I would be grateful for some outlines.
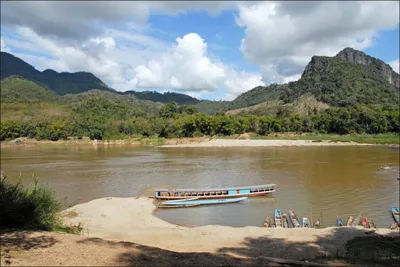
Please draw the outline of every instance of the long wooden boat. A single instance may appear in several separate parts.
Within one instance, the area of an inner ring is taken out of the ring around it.
[[[369,228],[368,221],[367,223],[367,218],[363,217],[365,218],[362,218],[362,226],[365,228]]]
[[[391,209],[392,215],[396,223],[400,225],[400,213],[398,208],[396,207],[392,207]]]
[[[275,216],[274,218],[276,227],[278,228],[282,228],[283,226],[281,212],[279,209],[276,209],[275,212]]]
[[[180,205],[161,205],[163,204],[159,205],[158,204],[157,208],[180,208],[195,207],[200,206],[200,204],[196,204]]]
[[[369,226],[369,228],[376,228],[376,227],[373,220],[371,219],[373,218],[369,218],[368,222]]]
[[[347,222],[347,226],[351,226],[354,220],[354,217],[352,216],[350,216]]]
[[[302,227],[311,227],[309,219],[307,217],[303,217],[302,222]]]
[[[264,222],[263,227],[268,228],[270,227],[270,216],[267,216]]]
[[[301,224],[297,216],[294,211],[295,210],[289,210],[289,218],[294,228],[295,227],[301,227]]]
[[[285,228],[289,228],[289,222],[288,224],[287,214],[285,213],[283,214],[282,215],[283,227]]]
[[[338,217],[337,220],[337,226],[341,227],[342,225],[343,227],[343,222],[341,217]]]
[[[361,219],[361,215],[358,215],[354,220],[351,225],[353,227],[360,225]]]
[[[242,197],[247,196],[245,197],[259,196],[266,195],[275,192],[276,188],[276,184],[268,184],[264,185],[259,185],[236,187],[227,188],[205,189],[171,189],[173,190],[165,189],[156,189],[155,194],[153,198],[165,200],[176,199],[183,199],[191,197],[197,197],[201,199],[231,198]]]
[[[192,205],[208,205],[219,204],[236,203],[242,201],[243,201],[248,198],[246,197],[239,197],[239,198],[219,199],[202,199],[186,200],[176,201],[178,200],[166,201],[162,202],[163,207],[164,206],[173,206]]]

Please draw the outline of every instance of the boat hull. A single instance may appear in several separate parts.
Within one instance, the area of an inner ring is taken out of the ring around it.
[[[173,200],[184,199],[194,197],[201,199],[214,199],[227,198],[250,197],[261,196],[270,194],[275,192],[276,184],[270,184],[266,185],[252,186],[231,188],[209,189],[175,189],[171,190],[163,189],[156,189],[155,194],[153,198],[163,200]]]
[[[396,223],[400,225],[400,218],[399,209],[395,207],[392,207],[391,210],[393,218],[394,219]]]
[[[275,216],[274,218],[276,227],[278,228],[282,228],[283,227],[282,220],[281,211],[278,209],[276,209],[275,212]]]
[[[296,227],[301,227],[301,224],[297,216],[293,210],[289,210],[289,214],[288,215],[289,219],[291,222],[293,226],[293,227],[298,228]]]
[[[161,204],[163,206],[180,206],[199,205],[210,205],[219,204],[236,203],[242,201],[243,201],[248,198],[246,197],[239,197],[241,198],[227,199],[220,199],[210,200],[212,199],[204,200],[199,199],[195,200],[191,200],[175,201],[177,200],[170,201],[166,201]]]

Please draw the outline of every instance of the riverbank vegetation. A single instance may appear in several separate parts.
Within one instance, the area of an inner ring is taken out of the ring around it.
[[[125,139],[129,137],[148,137],[175,138],[209,136],[229,136],[246,133],[254,133],[260,138],[270,138],[275,135],[288,132],[301,133],[308,133],[309,140],[326,140],[326,135],[337,135],[333,140],[378,143],[398,143],[400,124],[399,110],[377,106],[356,105],[352,107],[330,108],[313,115],[303,115],[287,112],[284,107],[280,108],[275,115],[263,116],[248,114],[229,115],[225,114],[207,115],[198,111],[194,106],[184,105],[180,106],[173,102],[166,104],[159,109],[158,114],[138,113],[129,106],[121,102],[99,96],[90,97],[72,105],[57,106],[58,110],[50,116],[43,116],[43,112],[31,112],[25,103],[16,109],[24,110],[19,118],[2,119],[0,130],[0,140],[4,141],[22,137],[34,138],[38,140],[65,140],[69,137],[80,139],[86,136],[93,140],[110,140]],[[299,139],[294,137],[288,139]]]
[[[15,184],[8,183],[5,175],[2,173],[0,181],[0,206],[2,207],[0,210],[0,230],[44,230],[59,231],[78,234],[82,231],[81,226],[63,226],[59,213],[64,205],[55,197],[54,192],[47,188],[40,185],[35,181],[25,188],[20,181]]]

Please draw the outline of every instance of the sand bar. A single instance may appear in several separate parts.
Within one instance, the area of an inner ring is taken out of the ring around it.
[[[297,146],[371,146],[375,144],[365,144],[353,142],[329,142],[329,140],[318,142],[314,142],[311,140],[246,140],[224,139],[215,139],[213,140],[205,141],[197,143],[189,143],[179,144],[163,145],[160,147],[274,147]]]
[[[336,256],[344,253],[344,246],[346,241],[358,236],[363,236],[367,233],[372,234],[394,234],[388,229],[381,229],[371,230],[359,228],[343,227],[339,228],[333,227],[321,229],[305,228],[290,229],[278,228],[265,228],[252,226],[238,228],[223,226],[213,225],[190,228],[174,225],[160,219],[153,215],[155,207],[152,199],[142,197],[140,198],[104,198],[77,205],[66,210],[62,214],[75,214],[66,218],[66,222],[72,224],[82,223],[85,230],[81,235],[117,241],[128,241],[140,244],[178,252],[195,252],[228,253],[234,255],[243,256],[243,251],[250,250],[254,253],[266,256],[284,258],[296,260],[309,259],[330,255]]]

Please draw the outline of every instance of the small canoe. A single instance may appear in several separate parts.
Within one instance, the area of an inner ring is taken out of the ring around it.
[[[289,218],[294,228],[295,227],[301,227],[301,224],[297,216],[294,211],[295,210],[289,210]]]
[[[236,203],[242,201],[243,201],[248,198],[246,197],[242,197],[238,198],[234,198],[214,199],[204,199],[184,200],[171,200],[162,202],[163,207],[164,206],[173,206],[192,205],[208,205],[219,204]]]
[[[368,221],[367,223],[367,218],[363,217],[365,218],[362,218],[362,226],[365,228],[369,228]]]
[[[302,220],[302,226],[305,227],[311,227],[310,224],[310,222],[308,218],[306,217],[305,216]]]
[[[320,220],[316,220],[314,224],[314,228],[319,228],[320,224]]]
[[[372,219],[373,218],[369,218],[368,223],[369,224],[369,228],[376,228],[376,227]]]
[[[200,204],[193,204],[191,205],[158,205],[157,208],[180,208],[195,207],[200,206]]]
[[[396,207],[392,207],[391,209],[392,215],[396,223],[400,225],[400,213],[398,208]]]
[[[285,228],[289,228],[289,222],[288,224],[287,214],[283,213],[285,214],[282,214],[283,227]]]
[[[266,217],[266,218],[264,222],[263,227],[269,228],[270,226],[270,216]]]
[[[343,226],[343,222],[341,217],[338,217],[337,220],[337,225],[338,227],[342,227]]]
[[[350,216],[347,222],[347,226],[352,226],[353,220],[354,222],[354,217],[352,216]]]
[[[282,228],[283,227],[282,220],[281,211],[278,209],[276,209],[275,212],[275,216],[274,218],[276,227],[278,228]]]
[[[275,228],[276,227],[275,222],[273,218],[270,218],[270,226],[271,228]]]
[[[351,225],[353,227],[360,225],[361,220],[361,216],[359,214],[354,220]]]
[[[397,230],[399,228],[399,224],[397,222],[393,222],[391,226],[390,225],[390,230]]]

